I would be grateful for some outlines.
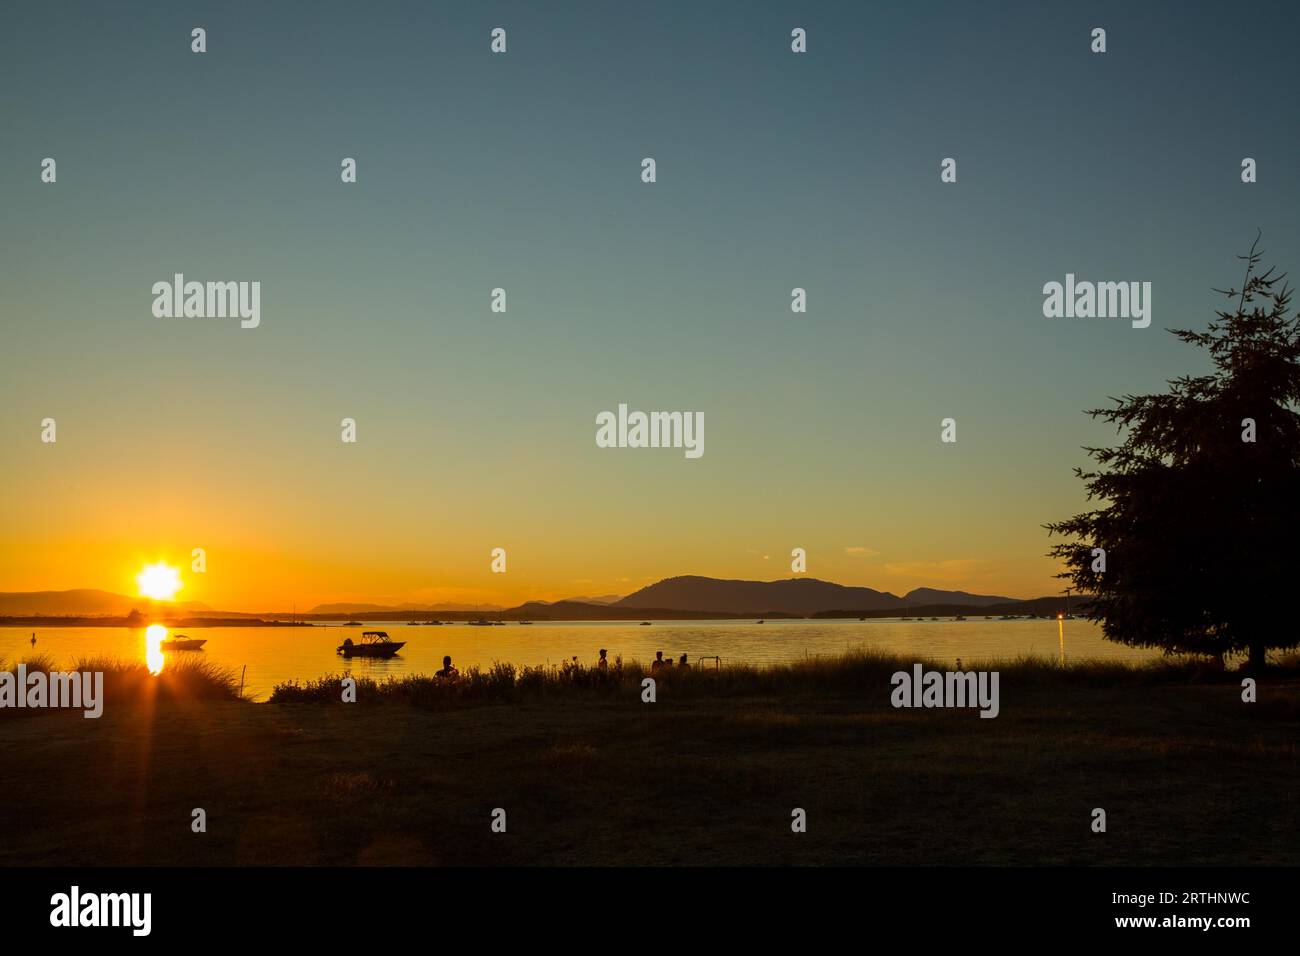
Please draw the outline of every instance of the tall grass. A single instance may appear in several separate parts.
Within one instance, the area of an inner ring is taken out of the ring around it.
[[[906,658],[875,650],[853,650],[837,656],[807,658],[790,663],[760,666],[737,663],[716,668],[697,665],[686,671],[673,667],[653,672],[640,662],[616,659],[606,671],[569,662],[556,667],[519,667],[498,661],[486,669],[469,667],[456,682],[420,675],[379,680],[355,676],[357,699],[433,707],[478,701],[511,701],[529,698],[598,696],[640,692],[642,679],[653,676],[657,693],[679,697],[766,696],[832,693],[842,694],[877,693],[897,671],[910,671],[917,662],[932,670],[956,670],[952,664],[931,659]],[[1107,686],[1176,683],[1234,682],[1240,678],[1203,659],[1165,659],[1145,664],[1085,660],[1064,666],[1051,659],[1025,656],[1010,660],[969,660],[960,669],[999,670],[1004,685],[1011,680],[1021,687],[1080,686]],[[293,681],[276,684],[268,701],[275,703],[322,703],[343,701],[343,674],[303,682]],[[1281,661],[1274,674],[1300,674],[1294,660],[1289,668]]]
[[[933,671],[956,669],[947,662],[862,649],[834,656],[810,657],[789,663],[769,665],[730,664],[720,667],[696,665],[687,672],[675,666],[654,671],[640,662],[616,658],[605,671],[571,662],[551,667],[532,667],[496,662],[486,668],[469,667],[455,683],[422,674],[379,681],[356,676],[358,699],[430,708],[478,702],[506,702],[537,698],[594,698],[640,692],[643,678],[654,677],[657,694],[678,697],[768,696],[877,693],[897,671],[910,671],[916,662]],[[962,670],[998,670],[1005,687],[1009,681],[1021,687],[1096,687],[1227,682],[1236,683],[1241,677],[1204,659],[1164,659],[1144,664],[1081,660],[1064,666],[1049,658],[1026,656],[1008,660],[968,660]],[[236,673],[200,657],[170,658],[161,674],[151,674],[144,663],[99,657],[78,659],[68,670],[103,672],[105,706],[177,700],[242,700]],[[314,680],[277,683],[268,701],[275,703],[323,703],[343,701],[343,675],[330,675]],[[1300,654],[1281,656],[1269,671],[1274,679],[1300,677]],[[43,654],[21,660],[28,672],[59,670],[52,658]],[[4,708],[0,713],[41,713],[53,710]],[[0,658],[0,669],[16,672],[18,661],[8,664]]]
[[[103,698],[105,708],[134,705],[139,703],[181,700],[241,700],[237,676],[231,671],[202,658],[183,658],[168,661],[160,674],[152,674],[144,663],[103,657],[80,658],[67,668],[60,668],[50,656],[42,654],[8,664],[0,658],[0,669],[16,674],[19,663],[25,665],[26,673],[63,671],[103,673]],[[0,713],[36,714],[58,712],[51,708],[2,709]]]

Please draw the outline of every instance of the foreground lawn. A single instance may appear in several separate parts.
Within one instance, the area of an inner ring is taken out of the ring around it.
[[[1000,717],[980,720],[976,711],[892,709],[887,682],[869,692],[793,686],[780,693],[662,693],[657,704],[642,704],[634,687],[430,708],[364,696],[359,704],[167,699],[108,710],[99,721],[63,713],[0,717],[0,752],[6,784],[0,799],[0,864],[100,865],[359,864],[463,865],[574,864],[1225,864],[1300,865],[1300,820],[1294,800],[1300,781],[1300,682],[1290,675],[1260,683],[1260,703],[1242,704],[1236,680],[1109,684],[1003,672]],[[492,834],[489,821],[495,807],[506,809],[508,832]],[[1092,808],[1106,809],[1108,833],[1090,832]],[[808,832],[791,833],[791,809],[807,810]],[[208,833],[191,833],[191,810],[206,809]]]

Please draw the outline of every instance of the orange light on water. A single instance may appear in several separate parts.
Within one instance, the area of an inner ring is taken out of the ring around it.
[[[145,632],[145,649],[146,663],[150,673],[156,675],[161,672],[165,664],[165,657],[161,648],[161,642],[168,637],[168,629],[164,626],[155,624],[148,627]]]

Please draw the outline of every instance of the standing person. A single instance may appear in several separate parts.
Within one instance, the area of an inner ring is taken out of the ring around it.
[[[690,670],[691,666],[688,662],[686,653],[682,653],[680,657],[678,668],[680,670]]]
[[[599,650],[599,657],[596,667],[603,671],[608,669],[607,650],[603,648]]]
[[[441,679],[449,681],[455,681],[459,676],[459,671],[452,663],[452,658],[448,655],[443,657],[443,669],[437,671],[435,676]]]
[[[651,672],[657,671],[666,666],[666,665],[663,659],[663,651],[661,650],[656,652],[656,659],[651,663]]]
[[[32,633],[30,643],[33,647],[37,641],[35,633]]]

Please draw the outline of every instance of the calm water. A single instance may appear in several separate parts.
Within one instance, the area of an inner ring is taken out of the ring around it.
[[[369,622],[365,628],[336,625],[296,628],[215,627],[186,629],[186,635],[208,640],[202,651],[169,653],[168,658],[200,655],[237,673],[247,664],[246,691],[263,700],[276,683],[342,673],[374,676],[430,674],[440,668],[442,655],[449,654],[460,669],[504,660],[520,665],[554,665],[575,655],[584,664],[593,663],[601,646],[608,649],[610,658],[650,660],[658,649],[675,659],[686,652],[697,665],[706,656],[719,655],[725,663],[777,663],[864,647],[952,662],[959,656],[967,663],[980,658],[1005,658],[1028,654],[1059,658],[1063,642],[1066,660],[1099,659],[1138,661],[1154,658],[1158,652],[1130,648],[1103,640],[1098,626],[1085,620],[986,620],[973,618],[967,621],[771,621],[759,626],[752,621],[656,622],[646,627],[634,622],[539,623],[478,627],[457,623],[437,627]],[[37,653],[51,656],[61,666],[69,666],[79,658],[99,656],[146,659],[144,629],[88,627],[36,628],[37,646],[28,644],[33,628],[0,628],[0,657],[10,663]],[[363,629],[381,629],[407,645],[392,660],[341,659],[334,651],[346,636],[358,639]]]

